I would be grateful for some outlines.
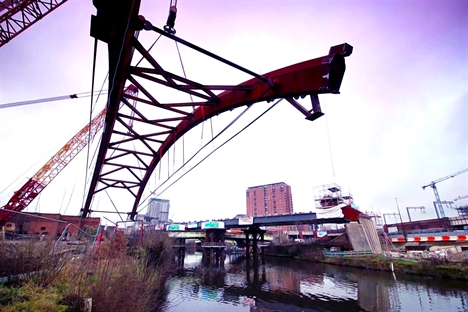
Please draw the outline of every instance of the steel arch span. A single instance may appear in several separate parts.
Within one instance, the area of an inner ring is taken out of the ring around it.
[[[345,70],[345,57],[352,53],[352,47],[346,43],[332,47],[327,55],[273,71],[264,75],[259,75],[184,40],[153,26],[138,15],[139,1],[125,0],[120,2],[121,6],[103,7],[97,6],[98,10],[97,15],[92,17],[91,35],[107,43],[109,52],[109,74],[110,80],[106,119],[95,167],[84,207],[82,209],[82,217],[86,217],[92,212],[103,212],[90,209],[94,194],[112,189],[122,189],[121,194],[127,194],[133,202],[129,215],[133,220],[137,213],[137,209],[145,188],[153,172],[165,153],[186,133],[197,125],[210,118],[235,108],[260,102],[284,98],[305,115],[306,119],[313,120],[323,115],[317,95],[327,93],[339,93]],[[254,77],[238,85],[208,85],[196,82],[168,71],[147,51],[134,34],[143,28],[160,34]],[[307,109],[294,99],[310,96],[313,109]],[[123,89],[128,82],[138,89],[138,96],[123,93]],[[166,97],[160,96],[166,92],[177,92],[177,95]],[[132,66],[132,58],[137,59],[141,57],[142,62]],[[183,101],[180,94],[191,97],[191,101]],[[126,18],[110,18],[116,15]]]

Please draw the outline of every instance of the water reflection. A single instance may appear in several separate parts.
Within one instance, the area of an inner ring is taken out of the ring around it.
[[[187,255],[183,274],[170,281],[167,311],[330,311],[427,311],[431,310],[446,311],[468,311],[465,299],[468,294],[468,286],[466,282],[429,279],[413,276],[394,276],[387,272],[372,271],[314,263],[300,262],[276,258],[266,258],[266,264],[258,267],[248,266],[243,256],[227,255],[225,269],[206,269],[201,266],[201,254]]]

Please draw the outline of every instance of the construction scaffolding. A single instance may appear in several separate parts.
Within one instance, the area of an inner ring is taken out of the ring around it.
[[[457,210],[459,216],[468,216],[468,205],[461,205],[463,206],[458,206],[453,209]]]
[[[315,204],[317,209],[326,209],[334,207],[341,204],[349,205],[353,204],[353,198],[351,194],[343,194],[341,187],[335,183],[314,187],[313,191],[315,199]]]

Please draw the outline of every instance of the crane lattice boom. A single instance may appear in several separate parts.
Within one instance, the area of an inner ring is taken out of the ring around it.
[[[68,0],[4,0],[0,2],[0,26],[0,47],[7,43],[28,28],[67,1]]]
[[[433,189],[436,200],[434,203],[436,210],[436,211],[438,218],[441,217],[445,217],[445,212],[444,212],[438,191],[436,187],[436,183],[452,178],[458,175],[467,171],[468,171],[468,168],[462,170],[450,175],[436,180],[431,182],[430,184],[421,187],[424,191],[426,189],[425,188],[430,186]]]
[[[460,171],[445,177],[438,179],[434,181],[430,182],[430,184],[423,186],[423,190],[427,187],[432,186],[430,187],[434,187],[435,184],[442,181],[446,180],[450,178],[452,178],[460,174],[468,171],[468,168],[465,169]]]
[[[1,208],[8,210],[17,211],[21,211],[27,207],[41,192],[75,157],[89,142],[93,140],[95,136],[103,127],[107,109],[103,109],[97,116],[93,118],[91,122],[84,127],[57,152],[48,162],[13,195],[6,205]],[[136,88],[132,85],[124,90],[124,94],[137,94]],[[0,212],[0,221],[7,219],[10,213]]]
[[[468,193],[467,195],[461,196],[458,197],[453,200],[455,201],[463,199],[468,198]]]

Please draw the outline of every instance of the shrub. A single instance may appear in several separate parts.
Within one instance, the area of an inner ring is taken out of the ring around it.
[[[16,244],[8,244],[0,243],[0,250],[9,251],[0,255],[0,270],[3,276],[17,276],[9,281],[11,288],[0,284],[0,309],[5,312],[16,311],[82,311],[84,307],[84,298],[92,298],[92,312],[109,311],[155,311],[161,308],[165,282],[176,270],[173,260],[172,242],[165,233],[151,233],[146,236],[138,253],[128,254],[129,247],[124,236],[117,234],[109,241],[89,249],[87,253],[75,256],[70,252],[60,252],[54,242],[20,242]]]

